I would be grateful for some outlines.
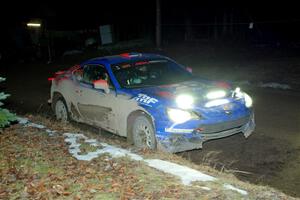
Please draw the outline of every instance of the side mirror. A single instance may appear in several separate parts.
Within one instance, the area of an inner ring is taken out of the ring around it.
[[[99,89],[104,90],[105,93],[109,93],[109,89],[108,82],[106,80],[100,79],[98,80],[97,80],[93,82],[93,85],[95,89]]]
[[[186,70],[191,73],[192,73],[193,69],[192,71],[192,67],[186,67]]]

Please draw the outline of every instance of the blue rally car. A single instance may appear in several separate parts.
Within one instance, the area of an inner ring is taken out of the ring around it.
[[[229,84],[222,82],[216,82],[197,78],[186,68],[167,57],[155,54],[125,53],[120,55],[94,58],[72,67],[68,70],[57,72],[52,80],[50,102],[58,120],[66,121],[71,120],[96,126],[118,135],[127,137],[128,141],[139,148],[159,149],[170,152],[179,152],[194,149],[202,148],[203,142],[240,133],[247,137],[252,133],[255,127],[254,116],[251,97],[239,88],[232,88]]]

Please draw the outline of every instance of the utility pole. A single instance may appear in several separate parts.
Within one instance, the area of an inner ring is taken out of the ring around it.
[[[52,62],[52,58],[51,45],[51,38],[50,31],[48,29],[47,19],[45,19],[44,22],[44,27],[45,35],[47,42],[48,57],[48,61],[47,64],[53,63]]]
[[[161,47],[161,9],[160,0],[156,0],[156,47],[159,48]]]

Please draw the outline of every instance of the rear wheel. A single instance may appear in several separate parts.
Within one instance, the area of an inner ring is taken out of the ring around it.
[[[64,122],[68,122],[69,120],[68,110],[65,100],[61,97],[57,99],[54,103],[54,110],[56,117],[57,120]]]
[[[140,116],[136,117],[133,123],[132,130],[133,142],[136,147],[141,148],[145,148],[153,150],[156,149],[156,140],[155,133],[152,122],[145,116]]]

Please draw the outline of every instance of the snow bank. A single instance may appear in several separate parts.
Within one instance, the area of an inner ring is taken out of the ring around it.
[[[144,160],[148,165],[149,166],[161,171],[180,177],[181,180],[184,185],[189,185],[194,181],[213,181],[217,180],[217,179],[211,176],[210,176],[198,171],[185,166],[162,160],[156,159],[147,159],[145,160]]]
[[[65,139],[65,140],[69,145],[70,143],[69,150],[70,154],[72,154],[76,159],[81,160],[89,161],[93,159],[98,157],[103,154],[108,153],[113,157],[122,157],[127,156],[134,160],[139,161],[144,159],[142,157],[127,150],[109,145],[105,143],[100,143],[96,141],[98,140],[92,139],[88,139],[85,135],[81,134],[69,133],[64,133]],[[80,144],[76,142],[79,139],[84,139],[84,142],[96,147],[100,148],[93,152],[88,152],[87,154],[81,155],[79,154],[81,153],[80,148]]]
[[[225,184],[223,185],[225,189],[232,190],[237,192],[243,195],[247,195],[249,193],[247,191],[239,189],[229,184]]]
[[[282,84],[274,82],[271,82],[267,83],[260,83],[259,86],[264,88],[268,88],[281,89],[288,90],[286,89],[291,89],[291,88],[290,86],[286,84]]]
[[[18,117],[17,119],[19,123],[20,124],[24,125],[26,127],[32,127],[40,129],[44,129],[47,128],[43,125],[30,122],[27,118],[22,118]]]
[[[145,159],[141,156],[137,154],[131,153],[130,151],[110,145],[104,143],[100,143],[93,139],[88,139],[85,135],[81,134],[69,133],[64,133],[65,138],[65,142],[69,144],[69,151],[76,159],[81,160],[89,161],[103,154],[108,153],[113,157],[121,157],[128,156],[133,160],[140,161],[144,161],[147,165],[160,171],[174,175],[179,177],[184,185],[188,185],[192,183],[190,182],[197,181],[214,181],[217,179],[211,176],[210,176],[198,171],[185,166],[162,160],[158,159]],[[90,152],[84,155],[80,155],[80,144],[76,142],[80,139],[84,139],[84,142],[88,143],[94,146],[99,146],[100,148],[93,152]]]

